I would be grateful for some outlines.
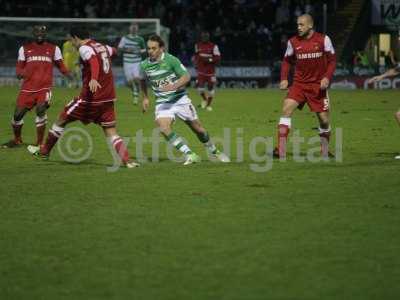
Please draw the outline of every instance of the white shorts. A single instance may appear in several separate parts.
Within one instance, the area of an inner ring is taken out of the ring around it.
[[[140,78],[140,62],[136,63],[124,63],[123,66],[125,77],[128,82],[134,80],[132,79]]]
[[[198,116],[195,107],[193,106],[189,97],[185,95],[175,103],[163,103],[156,105],[155,110],[155,119],[164,118],[170,118],[174,120],[177,117],[184,121],[193,121],[198,119]]]

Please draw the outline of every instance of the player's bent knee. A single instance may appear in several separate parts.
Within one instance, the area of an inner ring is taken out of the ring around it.
[[[165,132],[167,132],[171,130],[171,126],[169,124],[161,123],[162,124],[158,124],[160,131],[164,133]]]
[[[294,109],[289,108],[285,108],[285,106],[282,110],[282,117],[291,117],[293,113]]]
[[[159,127],[160,131],[161,134],[165,136],[167,136],[171,134],[172,130],[170,127]]]
[[[157,119],[156,122],[157,126],[158,126],[161,133],[165,135],[168,135],[171,131],[171,122],[169,120]]]
[[[294,111],[284,110],[282,112],[282,117],[291,117],[293,112]]]
[[[109,127],[103,126],[102,129],[103,127],[104,134],[108,137],[109,137],[117,135],[116,127],[115,126],[111,126]]]
[[[400,111],[398,111],[395,113],[395,117],[400,123]]]
[[[298,107],[299,103],[292,99],[288,98],[284,100],[283,104],[282,113],[283,117],[291,117],[291,116],[296,108]]]
[[[36,111],[36,115],[40,117],[43,117],[45,115],[48,108],[48,106],[46,105],[39,105],[41,106],[37,106]]]

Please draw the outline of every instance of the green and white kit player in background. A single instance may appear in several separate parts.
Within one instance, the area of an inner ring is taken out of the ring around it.
[[[120,41],[118,46],[118,50],[123,53],[123,66],[125,77],[129,87],[132,89],[133,101],[135,105],[138,103],[139,91],[139,83],[140,79],[139,70],[139,65],[142,60],[145,56],[146,52],[146,47],[144,39],[138,35],[139,28],[137,23],[132,23],[129,28],[129,34],[122,37]]]
[[[144,112],[148,110],[150,104],[147,91],[146,79],[149,81],[156,98],[155,115],[156,122],[159,127],[162,134],[166,139],[170,143],[177,149],[186,155],[186,159],[184,165],[200,162],[200,157],[196,154],[184,143],[183,139],[172,130],[172,125],[176,116],[184,121],[197,136],[207,149],[210,155],[217,160],[224,162],[230,162],[230,158],[217,149],[215,145],[211,142],[210,138],[206,130],[199,121],[196,110],[187,94],[185,87],[190,80],[190,76],[187,70],[176,57],[164,52],[164,42],[158,35],[152,35],[147,42],[148,59],[141,62],[140,69],[142,74],[141,89],[143,92],[143,100],[142,104]]]

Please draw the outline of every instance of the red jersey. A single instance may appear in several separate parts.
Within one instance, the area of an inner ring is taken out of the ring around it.
[[[53,64],[65,75],[69,73],[63,63],[61,51],[58,46],[52,44],[47,42],[40,44],[33,42],[21,46],[18,53],[18,59],[16,67],[16,73],[23,78],[23,82],[21,88],[22,91],[27,92],[37,92],[46,89],[50,89],[53,84]]]
[[[216,64],[220,61],[221,57],[219,49],[217,45],[211,42],[199,42],[195,44],[195,50],[194,61],[198,74],[202,75],[213,76],[215,75],[215,68]]]
[[[291,38],[287,44],[287,49],[282,63],[281,72],[281,80],[287,80],[289,72],[290,65],[294,65],[295,69],[294,74],[294,83],[319,83],[325,77],[331,80],[336,67],[336,55],[331,41],[329,37],[320,33],[314,32],[310,38],[304,38],[297,36]]]
[[[111,57],[116,54],[116,50],[110,46],[101,44],[93,40],[89,40],[87,43],[79,47],[79,51],[82,65],[83,65],[82,72],[82,89],[79,97],[86,102],[98,103],[103,102],[115,101],[116,99],[113,75],[111,67]],[[95,93],[92,93],[89,88],[89,81],[92,79],[96,79],[101,86]]]

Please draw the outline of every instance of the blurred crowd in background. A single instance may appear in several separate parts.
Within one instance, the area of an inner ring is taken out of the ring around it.
[[[190,59],[193,54],[195,43],[198,39],[200,31],[205,29],[210,32],[212,41],[219,46],[225,65],[241,63],[258,64],[280,60],[286,47],[287,40],[296,30],[296,17],[304,13],[310,13],[314,16],[317,29],[322,29],[322,6],[325,1],[319,0],[195,0],[126,0],[119,1],[107,0],[92,0],[84,1],[76,0],[16,1],[0,0],[3,16],[34,17],[68,17],[95,18],[159,18],[162,25],[170,29],[169,51],[180,58],[186,64],[191,64]],[[328,4],[329,11],[333,9],[332,4]]]

